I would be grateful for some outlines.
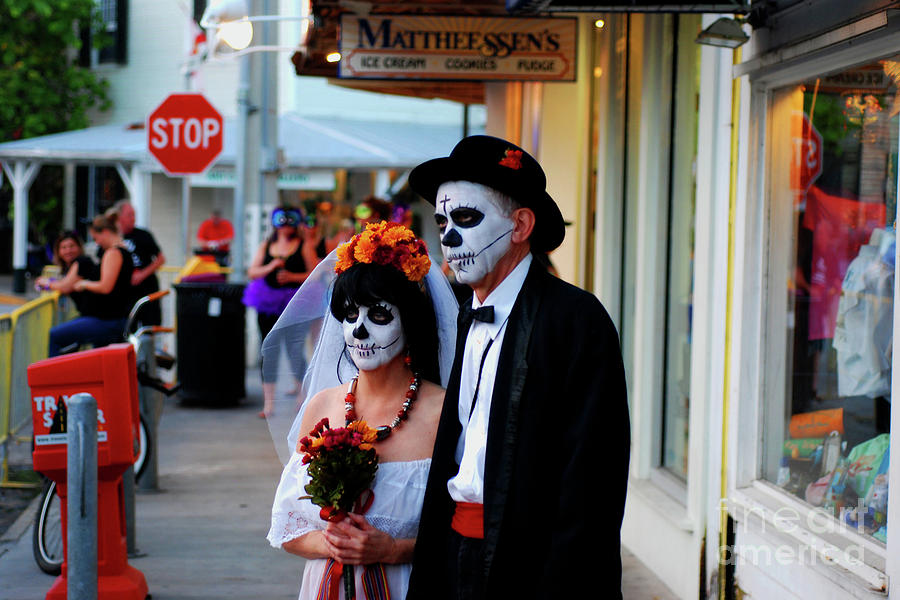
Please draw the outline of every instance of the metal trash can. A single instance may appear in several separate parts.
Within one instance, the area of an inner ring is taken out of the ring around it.
[[[177,355],[178,379],[181,385],[179,393],[184,401],[220,404],[237,404],[245,395],[246,346],[245,308],[241,301],[244,288],[244,284],[212,283],[178,283],[176,285]]]

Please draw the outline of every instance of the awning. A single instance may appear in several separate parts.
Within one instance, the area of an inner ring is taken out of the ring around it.
[[[463,134],[460,126],[386,121],[366,121],[347,119],[317,119],[286,112],[279,116],[278,146],[283,150],[283,168],[304,169],[329,168],[359,169],[410,168],[434,156],[447,155]],[[142,123],[127,125],[105,125],[0,144],[0,161],[35,161],[51,164],[67,163],[88,164],[140,164],[147,172],[160,172],[161,168],[147,151],[146,132]],[[234,166],[237,155],[237,119],[226,118],[224,148],[214,165]]]

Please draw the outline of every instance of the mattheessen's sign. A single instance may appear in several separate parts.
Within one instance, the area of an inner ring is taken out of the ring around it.
[[[495,80],[575,81],[576,18],[523,18],[444,16],[360,16],[346,14],[341,16],[339,76],[343,78]]]

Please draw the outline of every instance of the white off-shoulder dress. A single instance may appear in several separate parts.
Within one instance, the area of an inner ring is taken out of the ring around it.
[[[416,537],[431,459],[399,462],[384,462],[379,464],[373,487],[374,499],[365,516],[371,525],[398,539]],[[301,464],[301,455],[295,452],[284,469],[273,502],[271,525],[267,538],[273,547],[279,548],[286,542],[312,531],[325,529],[326,522],[319,518],[320,507],[307,500],[298,500],[305,494],[304,487],[309,481],[306,466]],[[299,600],[314,600],[326,568],[327,559],[307,559],[299,595]],[[411,568],[411,563],[384,565],[392,598],[405,599]],[[362,568],[356,567],[354,571],[357,582],[357,597],[361,595],[362,586],[361,582]]]

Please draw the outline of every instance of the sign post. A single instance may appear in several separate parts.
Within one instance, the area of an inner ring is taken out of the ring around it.
[[[185,265],[190,255],[189,227],[190,185],[187,175],[204,173],[222,151],[224,126],[221,114],[200,93],[175,93],[166,98],[150,115],[147,122],[148,140],[148,150],[159,162],[168,175],[182,175],[182,232],[183,260]]]

